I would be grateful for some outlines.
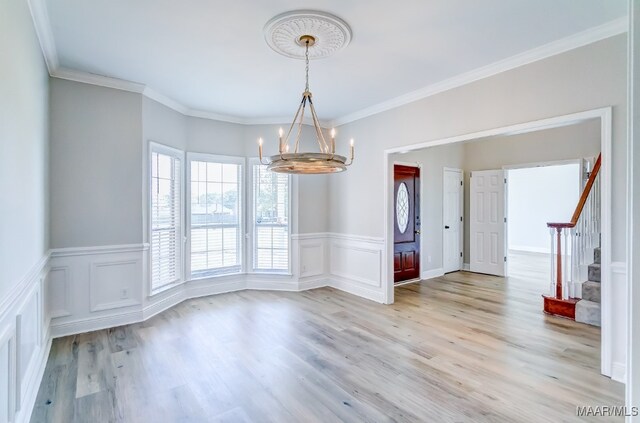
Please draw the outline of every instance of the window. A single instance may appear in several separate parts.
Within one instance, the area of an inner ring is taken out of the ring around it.
[[[155,144],[151,144],[151,179],[150,183],[151,219],[151,232],[150,236],[151,252],[151,291],[182,281],[182,226],[181,222],[182,214],[181,175],[182,153],[173,149]]]
[[[289,272],[289,194],[290,176],[267,171],[265,166],[255,164],[252,168],[253,178],[253,267],[255,271]]]
[[[244,159],[196,154],[189,154],[190,170],[189,174],[190,184],[189,222],[190,228],[190,263],[191,279],[197,279],[219,274],[237,273],[242,271],[242,236],[241,217],[243,213],[242,194],[242,176]]]

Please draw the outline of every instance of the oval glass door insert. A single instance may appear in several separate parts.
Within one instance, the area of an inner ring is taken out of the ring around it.
[[[407,188],[406,184],[402,182],[399,187],[396,200],[396,215],[398,228],[403,235],[406,231],[408,226],[409,210],[409,197]]]

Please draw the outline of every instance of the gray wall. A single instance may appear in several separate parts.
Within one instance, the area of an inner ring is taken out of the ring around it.
[[[469,257],[470,233],[469,228],[470,182],[469,178],[472,171],[500,169],[504,166],[584,158],[597,156],[600,151],[601,142],[600,137],[600,125],[598,121],[591,121],[580,124],[516,135],[490,138],[467,143],[464,150],[465,187],[464,202],[464,263],[469,263]],[[570,219],[570,215],[565,218]]]
[[[443,180],[443,173],[445,167],[462,169],[464,164],[464,144],[458,143],[415,151],[404,154],[394,154],[391,158],[394,162],[415,163],[420,166],[421,223],[421,249],[420,266],[422,272],[443,267]]]
[[[51,247],[58,248],[141,243],[143,239],[142,222],[142,97],[138,94],[52,78],[51,87]]]
[[[0,66],[2,73],[0,80],[0,266],[0,298],[6,298],[6,294],[44,257],[49,245],[48,198],[48,75],[26,1],[1,1],[0,6],[0,25],[3,35],[0,39]]]
[[[51,193],[52,248],[126,244],[148,242],[146,202],[149,140],[185,151],[235,156],[257,157],[257,137],[265,138],[265,156],[277,151],[278,125],[243,125],[185,116],[140,94],[52,78],[51,87]],[[327,232],[328,226],[329,176],[309,176],[294,177],[293,192],[298,201],[297,218],[293,219],[292,233]],[[307,126],[303,129],[304,147],[314,147],[313,129]]]
[[[384,237],[384,218],[383,153],[385,149],[423,142],[602,107],[613,106],[613,149],[612,153],[613,203],[613,260],[625,261],[625,241],[626,156],[626,35],[620,35],[508,71],[387,111],[341,126],[340,133],[355,138],[357,161],[347,175],[339,175],[331,179],[330,192],[332,207],[329,220],[331,231],[365,236]]]
[[[328,193],[329,180],[335,175],[298,175],[293,177],[293,195],[297,193],[298,207],[292,211],[297,215],[292,228],[292,233],[313,233],[326,232],[328,228],[329,192]],[[246,148],[245,153],[247,157],[257,157],[258,153],[257,140],[261,136],[264,140],[264,155],[269,156],[277,153],[278,147],[278,130],[281,126],[287,132],[289,123],[284,125],[248,125],[244,127],[244,136]],[[318,151],[314,128],[304,125],[303,129],[300,148],[307,151]],[[344,143],[349,141],[340,140]]]

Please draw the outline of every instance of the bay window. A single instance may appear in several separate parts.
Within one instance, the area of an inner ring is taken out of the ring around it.
[[[242,271],[242,220],[244,205],[242,200],[243,172],[244,159],[240,158],[189,153],[189,197],[188,210],[190,270],[191,280],[221,274],[238,273]]]

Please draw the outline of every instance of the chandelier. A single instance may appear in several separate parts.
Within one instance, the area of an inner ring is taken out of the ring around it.
[[[309,90],[309,50],[317,41],[316,37],[309,35],[302,35],[296,40],[299,46],[304,46],[305,50],[304,56],[306,65],[305,72],[305,89],[302,95],[302,99],[291,124],[285,136],[283,129],[279,129],[279,153],[270,157],[263,159],[263,138],[258,139],[260,163],[267,165],[268,170],[279,173],[300,174],[322,174],[342,172],[354,162],[354,139],[350,140],[350,157],[348,163],[346,157],[336,153],[335,129],[331,130],[329,143],[325,138],[316,113],[312,98],[312,94]],[[304,118],[307,111],[308,106],[319,150],[318,152],[300,152],[299,150]],[[290,150],[290,139],[294,148]]]

